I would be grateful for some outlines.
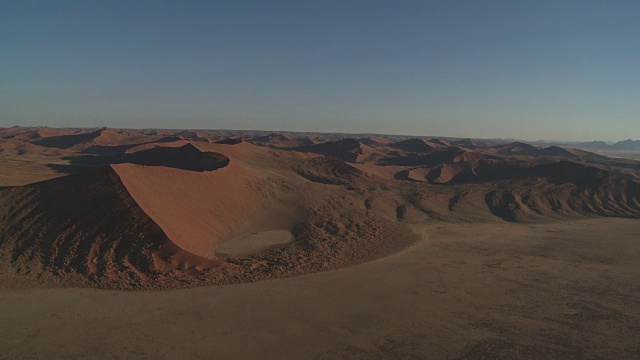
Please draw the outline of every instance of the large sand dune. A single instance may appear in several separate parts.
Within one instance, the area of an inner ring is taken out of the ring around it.
[[[40,182],[0,189],[0,257],[8,275],[1,280],[7,287],[22,283],[94,286],[109,288],[158,288],[242,282],[303,274],[361,263],[398,252],[414,243],[420,236],[410,224],[448,223],[541,222],[598,216],[640,218],[640,176],[637,163],[621,162],[570,149],[537,147],[522,143],[495,145],[464,139],[457,141],[407,139],[394,142],[370,138],[369,145],[351,138],[319,142],[306,136],[275,134],[257,136],[199,131],[67,130],[12,129],[3,132],[1,161],[18,160],[28,164],[27,172],[49,161],[51,173],[43,174]],[[272,234],[292,234],[292,239]]]

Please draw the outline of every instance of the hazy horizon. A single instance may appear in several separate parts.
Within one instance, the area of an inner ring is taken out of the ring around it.
[[[640,3],[626,1],[589,3],[576,1],[550,2],[408,2],[356,1],[343,4],[336,2],[212,3],[196,1],[186,5],[157,1],[88,3],[73,1],[7,2],[0,17],[0,42],[5,50],[0,62],[0,127],[21,126],[207,129],[354,133],[559,141],[619,141],[639,138],[640,59],[640,26],[636,19]]]
[[[20,125],[0,126],[0,128],[9,128],[13,127],[32,128],[71,129],[103,129],[126,130],[158,130],[181,131],[225,131],[242,133],[247,132],[279,133],[302,134],[327,134],[352,135],[366,135],[377,136],[375,135],[387,136],[429,138],[439,138],[488,140],[520,141],[534,143],[540,142],[547,143],[573,143],[604,142],[610,145],[620,142],[631,140],[636,142],[640,140],[632,138],[627,138],[618,140],[604,139],[577,140],[559,139],[536,139],[496,137],[460,137],[437,134],[412,134],[390,133],[360,132],[341,132],[319,131],[295,131],[283,129],[220,128],[200,128],[192,127],[188,128],[172,127],[121,127],[99,126],[89,126],[85,127],[79,126],[69,126],[67,127],[26,124]]]

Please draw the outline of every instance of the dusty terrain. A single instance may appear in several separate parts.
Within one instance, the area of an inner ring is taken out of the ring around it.
[[[418,358],[423,359],[633,359],[638,357],[640,340],[640,228],[636,219],[590,219],[539,225],[498,224],[438,226],[427,229],[428,237],[406,252],[356,266],[303,276],[228,286],[215,286],[169,291],[147,291],[129,292],[71,288],[2,290],[0,294],[1,358],[76,358],[175,358],[366,359]]]
[[[117,357],[195,357],[254,358],[273,353],[273,358],[632,358],[638,354],[639,310],[640,161],[614,159],[576,148],[460,139],[449,139],[214,131],[16,128],[0,129],[0,292],[3,338],[6,358],[85,357],[113,355]]]

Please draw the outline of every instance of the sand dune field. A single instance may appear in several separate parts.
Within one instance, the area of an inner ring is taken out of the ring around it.
[[[351,137],[332,134],[315,134],[161,130],[0,128],[0,330],[0,358],[120,358],[299,358],[578,359],[634,358],[640,354],[640,165],[638,161],[608,157],[573,148],[465,139]]]

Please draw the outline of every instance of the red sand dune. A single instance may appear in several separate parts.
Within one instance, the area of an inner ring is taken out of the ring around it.
[[[582,157],[598,157],[602,158],[602,156],[594,153],[578,149],[566,148],[555,146],[549,146],[549,147],[541,149],[540,154],[544,156],[563,157],[571,158]]]
[[[221,262],[197,257],[174,245],[163,232],[139,207],[122,184],[117,174],[108,167],[91,172],[69,176],[27,186],[0,190],[0,224],[4,225],[1,247],[14,266],[23,271],[52,275],[80,284],[92,277],[101,284],[123,288],[137,287],[146,281],[162,281],[162,273],[172,269],[185,269],[191,267],[208,268],[218,266]],[[13,224],[7,229],[7,223]]]
[[[490,153],[502,155],[515,155],[536,156],[540,154],[540,149],[534,146],[524,143],[520,142],[508,143],[510,144],[501,145],[490,148]]]
[[[426,143],[431,146],[435,148],[444,148],[449,147],[454,145],[450,142],[445,140],[433,138],[434,139],[427,140]]]
[[[37,130],[29,130],[24,132],[22,132],[11,136],[5,137],[8,138],[18,140],[33,140],[37,139],[42,138],[41,131]]]
[[[314,153],[337,158],[349,162],[360,162],[374,159],[383,156],[380,152],[371,147],[364,144],[355,139],[349,138],[340,140],[328,142],[312,145],[299,147],[295,149],[297,151]]]
[[[308,137],[297,136],[293,136],[285,134],[278,134],[274,133],[266,136],[260,136],[250,139],[251,142],[262,146],[267,146],[277,148],[297,148],[297,147],[313,145],[316,143]]]
[[[475,150],[481,147],[481,145],[477,142],[471,139],[467,138],[462,140],[452,142],[452,145],[455,146],[461,147],[466,149]]]
[[[406,178],[410,180],[426,182],[428,176],[431,171],[431,169],[425,168],[417,168],[413,169],[407,170]]]
[[[98,130],[94,131],[85,132],[70,134],[66,135],[54,136],[42,139],[34,142],[34,144],[42,146],[55,148],[66,149],[85,143],[90,143],[95,139],[100,136],[103,130]]]
[[[92,140],[93,145],[94,144],[106,146],[114,146],[136,144],[145,142],[157,138],[148,136],[136,131],[128,130],[122,130],[118,131],[113,129],[104,129],[99,132],[99,135]]]
[[[197,171],[201,172],[215,170],[229,165],[229,159],[225,156],[221,154],[213,152],[204,152],[187,142],[184,146],[174,147],[169,146],[165,147],[158,146],[145,150],[141,150],[129,153],[118,162],[123,162],[141,165],[152,166],[162,166],[185,170]]]
[[[375,164],[367,163],[364,164],[356,163],[349,164],[365,173],[369,174],[382,179],[389,180],[396,178],[396,174],[401,171],[406,170],[406,166],[395,166],[391,165],[383,166]]]
[[[296,168],[298,174],[311,181],[327,184],[335,184],[344,185],[368,177],[365,173],[353,166],[339,159],[330,157],[317,157],[299,164]]]
[[[409,152],[429,152],[436,148],[438,148],[441,146],[433,146],[429,144],[425,141],[421,139],[408,139],[388,145],[393,148],[398,149]]]
[[[228,166],[211,172],[194,173],[171,168],[149,167],[127,164],[112,165],[139,206],[180,246],[191,252],[208,257],[212,257],[217,243],[250,230],[248,224],[253,221],[266,223],[275,229],[291,229],[295,220],[295,206],[290,209],[280,203],[288,201],[286,194],[277,194],[263,175],[232,158]]]
[[[392,141],[388,140],[378,137],[367,137],[365,138],[361,138],[357,140],[364,144],[370,146],[386,146],[392,144]]]
[[[44,128],[28,128],[14,127],[10,128],[0,129],[0,138],[22,140],[33,140],[47,137],[64,135],[64,131],[60,129]]]
[[[435,150],[425,155],[420,155],[412,154],[408,156],[393,157],[383,158],[378,164],[385,165],[416,166],[433,166],[445,163],[452,163],[460,159],[460,155],[464,154],[465,150],[455,147],[448,148]]]
[[[63,131],[44,138],[37,129],[2,130],[0,161],[32,161],[46,157],[77,164],[89,156],[94,165],[74,168],[79,173],[24,186],[0,188],[0,259],[19,275],[36,279],[57,279],[61,284],[113,288],[160,288],[260,280],[336,268],[375,259],[403,249],[417,239],[406,224],[429,222],[539,221],[580,216],[616,216],[640,218],[640,174],[636,165],[555,147],[540,149],[520,142],[493,147],[465,140],[457,142],[411,139],[390,145],[372,140],[370,146],[354,139],[335,140],[288,149],[283,144],[301,140],[281,133],[262,136],[183,132],[181,136],[195,138],[172,141],[179,132],[101,129],[96,131]],[[215,248],[222,242],[268,230],[283,230],[294,234],[293,242],[262,249],[259,253],[235,258],[220,257]],[[203,136],[225,138],[219,142],[200,141]],[[101,146],[112,150],[88,152]]]
[[[215,142],[215,143],[220,144],[233,145],[238,144],[243,142],[243,140],[238,138],[235,138],[230,137],[223,139]]]

